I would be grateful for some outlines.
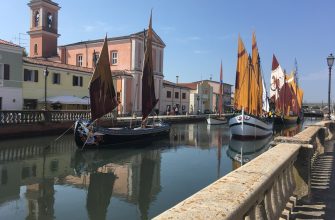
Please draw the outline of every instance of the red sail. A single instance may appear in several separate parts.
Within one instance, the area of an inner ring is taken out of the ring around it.
[[[152,37],[153,33],[152,26],[152,14],[150,17],[149,27],[147,33],[146,44],[146,48],[144,62],[143,70],[142,85],[142,120],[146,119],[153,109],[157,103],[158,101],[155,96],[154,82],[153,71],[152,50]]]
[[[112,78],[110,67],[109,56],[108,51],[107,36],[106,36],[101,53],[101,55],[97,63],[89,86],[91,113],[92,120],[99,118],[108,113],[112,111],[118,104]]]

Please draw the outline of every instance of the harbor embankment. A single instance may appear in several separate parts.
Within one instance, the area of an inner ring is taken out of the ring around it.
[[[0,111],[0,139],[28,137],[42,135],[61,134],[67,130],[71,131],[75,121],[80,118],[89,119],[90,115],[89,111]],[[104,126],[139,126],[141,121],[141,117],[116,117],[112,114],[109,114],[99,120],[99,123]],[[180,123],[191,122],[204,121],[207,115],[164,115],[153,117],[156,119],[162,120],[168,123]],[[226,116],[228,117],[232,114],[228,114]]]
[[[154,218],[158,220],[165,219],[272,219],[278,219],[281,217],[288,219],[294,217],[297,204],[296,202],[301,200],[308,201],[312,196],[312,180],[316,180],[312,173],[312,169],[318,169],[316,161],[324,152],[325,147],[330,141],[334,139],[335,129],[335,123],[331,121],[321,121],[308,127],[293,137],[276,137],[272,143],[272,148],[245,165],[235,170],[213,183],[166,211]]]

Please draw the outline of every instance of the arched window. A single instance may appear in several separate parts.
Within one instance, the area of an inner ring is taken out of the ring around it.
[[[37,55],[38,53],[38,47],[36,43],[34,46],[34,54]]]
[[[52,15],[49,11],[47,14],[47,27],[50,28],[52,27],[53,16]]]
[[[37,27],[39,26],[39,22],[40,16],[39,11],[36,11],[34,17],[34,26]]]

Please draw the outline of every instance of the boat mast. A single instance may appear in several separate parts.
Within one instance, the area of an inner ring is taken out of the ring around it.
[[[248,111],[249,115],[251,113],[250,108],[250,100],[252,97],[251,98],[250,86],[251,82],[250,84],[251,78],[251,71],[252,63],[250,55],[248,57],[248,92],[249,90],[248,95]]]
[[[296,110],[299,117],[300,117],[300,112],[298,112],[298,110],[300,111],[300,109],[298,109],[298,104],[299,106],[298,99],[298,86],[299,88],[298,83],[298,67],[297,60],[295,57],[295,71],[294,76],[296,87],[295,93],[296,101],[297,102],[296,105]]]

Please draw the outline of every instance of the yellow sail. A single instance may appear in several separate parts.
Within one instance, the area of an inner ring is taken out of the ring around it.
[[[235,89],[234,106],[236,110],[242,110],[243,107],[245,110],[249,109],[248,96],[249,91],[248,90],[248,82],[249,84],[248,77],[248,71],[249,73],[248,66],[248,54],[245,48],[244,44],[242,40],[239,35],[238,42],[238,55],[236,72]]]
[[[259,99],[258,94],[258,90],[259,90],[257,82],[257,78],[255,70],[252,64],[252,60],[250,56],[249,57],[249,61],[247,69],[248,69],[248,89],[249,108],[247,108],[247,112],[254,115],[259,115],[258,112],[258,103]]]
[[[303,95],[303,90],[300,88],[299,88],[295,79],[295,72],[293,72],[290,74],[291,75],[287,77],[287,81],[291,86],[296,97],[298,110],[297,110],[298,112],[301,111],[302,107]]]
[[[255,33],[253,33],[252,38],[252,63],[255,80],[254,85],[255,83],[254,89],[255,97],[254,109],[255,107],[255,115],[259,115],[258,116],[262,114],[262,110],[263,102],[262,104],[263,89],[262,78],[260,65],[260,61],[256,37]]]

